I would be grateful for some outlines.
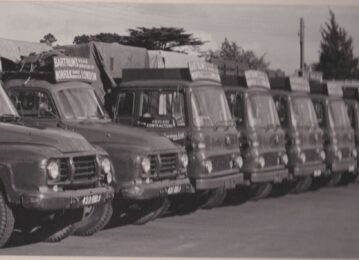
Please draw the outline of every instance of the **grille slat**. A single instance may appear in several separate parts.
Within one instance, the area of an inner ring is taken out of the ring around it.
[[[75,184],[87,182],[93,182],[96,177],[97,169],[96,156],[84,156],[80,157],[73,157],[73,166],[70,165],[70,158],[64,158],[60,159],[60,182],[63,182]]]
[[[150,155],[150,164],[151,166],[150,171],[151,175],[155,175],[157,173],[159,178],[170,177],[168,176],[176,175],[177,173],[178,163],[177,154],[175,153],[170,153],[168,154],[160,154],[158,159],[158,155]]]
[[[274,166],[278,165],[278,155],[279,154],[271,152],[273,153],[267,153],[263,154],[263,158],[265,159],[265,165],[268,166]]]

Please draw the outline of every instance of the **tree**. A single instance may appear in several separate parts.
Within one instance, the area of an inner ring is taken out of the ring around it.
[[[330,16],[329,21],[325,23],[325,26],[322,26],[320,31],[322,38],[320,46],[320,53],[319,62],[314,66],[316,70],[323,72],[323,77],[326,79],[344,79],[351,78],[355,77],[358,72],[358,58],[355,58],[353,54],[352,38],[349,36],[344,28],[339,26],[336,20],[334,12],[331,10],[329,10]]]
[[[267,70],[270,63],[265,60],[265,54],[259,57],[251,50],[245,50],[241,47],[234,41],[230,42],[226,37],[221,45],[221,50],[210,50],[205,54],[206,60],[210,62],[216,59],[222,59],[220,60],[230,61],[238,65],[239,69],[250,69]]]
[[[53,34],[49,33],[45,35],[44,35],[42,39],[40,39],[40,43],[44,43],[50,46],[52,46],[53,43],[57,41],[57,40],[54,36]]]
[[[121,44],[145,48],[149,50],[156,50],[175,51],[175,47],[186,46],[199,46],[204,44],[205,42],[193,37],[193,34],[188,33],[187,34],[183,28],[169,27],[154,27],[150,28],[142,27],[138,27],[135,29],[129,29],[129,36],[122,36],[115,33],[102,33],[95,35],[81,35],[75,37],[73,43],[75,44],[86,43],[90,41],[111,42],[116,42]]]

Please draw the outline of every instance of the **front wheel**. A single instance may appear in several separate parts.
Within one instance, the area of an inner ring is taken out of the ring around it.
[[[15,218],[14,220],[14,215],[12,210],[8,205],[2,193],[0,191],[0,248],[2,248],[7,242],[9,240],[14,228]]]
[[[159,199],[154,199],[150,200],[142,201],[135,202],[130,205],[129,206],[125,212],[126,216],[131,224],[139,225],[143,225],[155,219],[164,211],[164,207],[166,207],[165,202],[166,204],[165,199],[161,198],[157,198]]]
[[[300,193],[309,190],[311,186],[313,181],[312,176],[304,176],[306,177],[301,177],[299,178],[295,181],[291,190],[291,193]]]
[[[327,186],[332,187],[338,186],[338,185],[340,182],[342,178],[342,173],[332,173],[327,184]]]
[[[203,198],[199,198],[199,208],[206,209],[211,209],[218,206],[222,205],[226,197],[227,193],[226,189],[224,187],[222,188],[213,189],[208,191],[207,192],[206,190],[204,195],[203,196],[202,194]]]
[[[250,200],[255,201],[259,201],[257,200],[263,199],[269,196],[273,187],[272,183],[261,183],[259,184],[253,184],[250,188]]]
[[[82,220],[74,225],[75,230],[74,235],[83,236],[90,236],[97,232],[101,230],[108,224],[111,219],[113,213],[112,202],[106,202],[108,203],[99,204],[91,206],[84,207],[84,212]]]

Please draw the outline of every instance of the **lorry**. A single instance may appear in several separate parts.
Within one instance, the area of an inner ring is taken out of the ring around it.
[[[46,60],[44,68],[40,67],[35,70],[9,73],[4,86],[8,94],[26,123],[41,126],[69,129],[82,134],[90,143],[98,145],[108,152],[113,163],[116,176],[114,207],[114,220],[124,214],[126,221],[135,224],[143,224],[156,218],[170,206],[167,197],[185,193],[192,193],[193,189],[187,175],[187,168],[188,158],[185,151],[175,145],[166,138],[158,136],[136,128],[113,123],[105,111],[103,104],[93,88],[89,83],[97,79],[94,67],[88,59],[75,57],[50,55]],[[27,68],[25,64],[23,68]]]
[[[289,183],[291,192],[301,192],[307,190],[311,187],[313,178],[319,177],[326,171],[325,162],[325,153],[322,141],[323,132],[319,127],[313,104],[309,95],[310,89],[308,79],[301,77],[274,77],[270,79],[271,93],[275,102],[279,118],[280,123],[285,132],[285,140],[288,157],[288,167],[290,176]]]
[[[335,186],[341,183],[343,173],[344,175],[352,174],[355,172],[357,164],[356,160],[357,156],[357,151],[355,147],[355,140],[354,131],[351,126],[346,107],[343,98],[343,93],[342,88],[333,83],[310,80],[310,86],[311,98],[313,102],[319,125],[322,129],[324,134],[322,140],[326,155],[326,173],[323,177],[323,182],[329,186]]]
[[[286,152],[284,131],[281,127],[278,115],[273,98],[270,93],[270,86],[268,77],[264,72],[251,70],[246,70],[243,75],[222,75],[222,81],[231,112],[235,120],[236,126],[240,133],[239,144],[244,162],[242,170],[243,170],[245,179],[250,183],[250,195],[253,201],[267,197],[270,193],[274,184],[280,184],[289,177],[287,166],[288,164],[288,157]]]
[[[221,84],[217,67],[212,64],[196,61],[188,62],[188,67],[181,68],[157,69],[123,69],[121,83],[113,92],[114,108],[114,121],[120,124],[126,124],[165,136],[177,144],[185,148],[189,158],[188,175],[196,191],[194,195],[181,199],[194,208],[212,208],[221,204],[224,200],[228,190],[232,190],[238,185],[244,184],[241,168],[243,163],[238,144],[238,134],[235,128]]]
[[[111,185],[113,181],[113,167],[108,155],[103,149],[93,146],[78,134],[69,131],[49,129],[41,127],[31,127],[23,125],[16,110],[0,84],[0,210],[1,214],[0,223],[0,247],[4,246],[14,232],[14,229],[19,230],[35,239],[39,239],[49,242],[57,242],[72,234],[75,227],[88,229],[93,233],[99,230],[108,222],[111,211],[111,201],[114,195],[114,191]],[[94,207],[91,217],[83,218],[85,207]]]

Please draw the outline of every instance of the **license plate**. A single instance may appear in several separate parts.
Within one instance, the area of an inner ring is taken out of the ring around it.
[[[315,170],[314,173],[314,177],[318,177],[321,176],[321,170]]]
[[[176,194],[180,192],[181,190],[181,186],[177,185],[173,186],[171,186],[167,188],[167,194]]]
[[[355,168],[355,167],[356,166],[353,165],[349,166],[348,172],[349,171],[350,172],[354,172]]]
[[[84,205],[88,205],[95,204],[101,201],[101,195],[97,194],[93,195],[84,196],[82,200],[82,204]]]

